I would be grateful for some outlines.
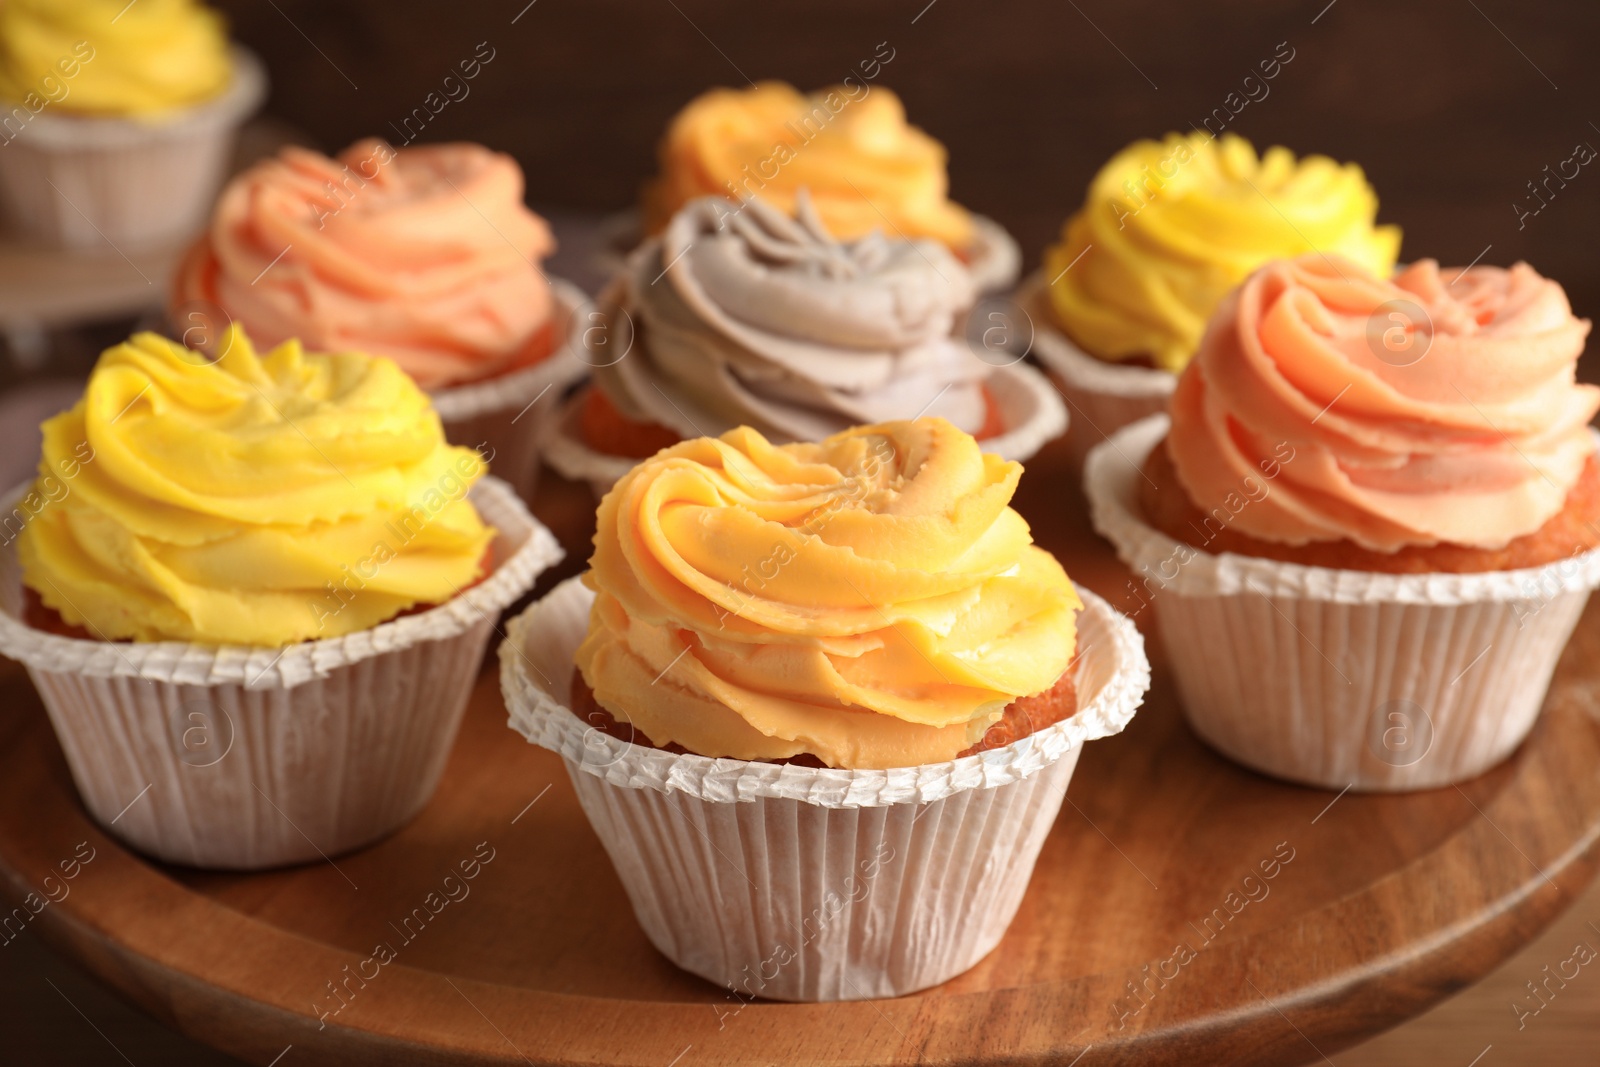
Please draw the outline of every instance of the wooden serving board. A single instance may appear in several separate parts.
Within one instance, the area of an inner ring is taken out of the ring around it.
[[[162,867],[124,849],[83,813],[39,702],[19,668],[0,675],[0,883],[11,897],[39,891],[85,841],[95,856],[31,924],[99,976],[175,1028],[256,1064],[636,1064],[654,1067],[783,1063],[1297,1064],[1316,1061],[1412,1015],[1490,971],[1576,897],[1595,873],[1600,822],[1600,606],[1588,612],[1563,660],[1541,724],[1511,761],[1470,784],[1407,796],[1342,795],[1281,784],[1232,765],[1203,746],[1184,724],[1157,643],[1151,643],[1156,679],[1148,702],[1125,735],[1089,745],[1010,934],[978,967],[940,988],[902,999],[819,1005],[746,1002],[676,969],[649,946],[556,758],[508,731],[494,674],[483,673],[438,795],[411,826],[367,850],[305,867],[257,875],[210,874]],[[1118,603],[1127,575],[1084,526],[1075,491],[1050,457],[1031,465],[1018,506],[1075,577]],[[541,491],[541,510],[581,561],[591,503],[586,490],[551,480]],[[389,963],[369,963],[380,943],[393,951]]]

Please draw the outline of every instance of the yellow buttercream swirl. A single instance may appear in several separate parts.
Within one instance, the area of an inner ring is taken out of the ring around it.
[[[1392,225],[1375,225],[1378,202],[1360,167],[1313,154],[1297,161],[1288,149],[1275,145],[1258,158],[1251,143],[1231,133],[1217,139],[1202,131],[1136,142],[1112,158],[1092,180],[1085,205],[1065,223],[1061,241],[1046,252],[1044,270],[1055,315],[1069,336],[1090,354],[1110,362],[1146,357],[1163,369],[1179,372],[1194,354],[1209,317],[1226,294],[1267,261],[1313,252],[1343,255],[1383,278],[1389,275],[1399,251],[1400,231]]]
[[[361,631],[417,604],[443,602],[477,578],[492,534],[465,495],[486,469],[476,452],[447,445],[430,400],[393,362],[356,353],[312,354],[291,340],[260,357],[237,326],[224,338],[215,364],[165,338],[144,332],[102,354],[79,404],[45,422],[37,497],[51,501],[37,510],[17,541],[25,583],[66,620],[101,638],[273,646]]]
[[[709,195],[746,199],[758,196],[793,217],[799,189],[808,189],[816,212],[833,237],[850,241],[879,229],[892,238],[932,238],[959,252],[971,246],[975,230],[969,212],[949,200],[945,148],[925,132],[908,124],[903,104],[889,89],[863,84],[837,86],[806,96],[784,82],[768,81],[744,90],[714,89],[696,98],[675,117],[660,147],[661,175],[646,193],[646,227],[652,234],[663,230],[674,214],[692,200]]]
[[[231,82],[232,68],[225,25],[219,13],[191,0],[26,0],[0,1],[0,98],[34,107],[31,96],[65,112],[107,115],[143,115],[198,104],[220,95]]]
[[[1055,558],[1033,545],[1027,524],[1009,505],[1023,468],[982,451],[973,438],[940,418],[854,428],[818,442],[775,446],[749,427],[677,444],[636,467],[601,501],[588,584],[597,592],[588,634],[575,659],[600,703],[658,745],[676,743],[699,755],[779,760],[806,752],[837,768],[909,766],[948,760],[978,740],[1012,700],[1049,689],[1067,669],[1075,653],[1077,593]]]

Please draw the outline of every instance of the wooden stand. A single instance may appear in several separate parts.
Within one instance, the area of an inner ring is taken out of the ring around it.
[[[1337,795],[1278,783],[1232,765],[1203,746],[1184,724],[1157,643],[1151,698],[1124,735],[1089,745],[1010,935],[973,970],[937,990],[896,1000],[814,1005],[746,1002],[676,969],[650,948],[557,760],[508,731],[495,676],[482,675],[439,793],[412,825],[368,850],[300,868],[253,876],[166,869],[126,850],[84,815],[38,699],[19,668],[0,675],[0,870],[9,896],[37,893],[84,841],[96,856],[31,923],[88,968],[175,1028],[254,1063],[315,1064],[638,1064],[652,1067],[781,1063],[1295,1064],[1316,1061],[1409,1017],[1489,971],[1574,899],[1596,872],[1600,811],[1600,727],[1587,711],[1600,669],[1600,605],[1585,615],[1533,736],[1509,762],[1465,786],[1406,796]],[[1083,525],[1076,495],[1051,459],[1032,463],[1018,506],[1075,577],[1116,601],[1127,575]],[[581,561],[592,499],[551,477],[539,507]],[[451,900],[444,879],[476,859],[477,875]],[[392,963],[368,963],[380,942],[396,950]]]

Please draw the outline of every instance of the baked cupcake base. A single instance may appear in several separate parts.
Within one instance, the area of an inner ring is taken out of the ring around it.
[[[1510,755],[1537,721],[1554,668],[1593,588],[1600,584],[1600,550],[1588,550],[1538,567],[1473,573],[1401,573],[1331,568],[1203,549],[1163,532],[1143,511],[1143,466],[1167,433],[1168,419],[1160,414],[1123,429],[1091,454],[1084,478],[1094,525],[1135,573],[1128,590],[1156,614],[1190,724],[1209,744],[1239,762],[1280,778],[1338,790],[1401,791],[1438,787],[1474,777]]]
[[[1015,700],[1007,706],[1001,718],[988,728],[980,741],[957,754],[959,758],[1003,748],[1039,730],[1068,718],[1077,711],[1075,664],[1048,691]],[[592,689],[579,672],[574,670],[571,683],[571,709],[578,718],[588,725],[620,740],[677,754],[687,754],[687,750],[678,744],[657,745],[627,722],[619,720],[596,699]],[[814,756],[804,755],[770,762],[820,768],[827,766]]]
[[[24,589],[13,542],[0,556],[0,652],[24,663],[46,706],[84,805],[107,831],[137,849],[165,861],[206,868],[248,870],[304,862],[354,849],[396,830],[417,813],[434,792],[498,614],[531,587],[538,574],[562,557],[553,536],[533,519],[506,485],[488,477],[470,491],[475,506],[496,531],[493,571],[475,586],[437,607],[342,637],[275,648],[84,640],[44,632],[24,622]],[[10,494],[0,509],[9,512],[29,485]]]
[[[579,427],[583,442],[590,448],[607,454],[638,460],[648,458],[664,448],[681,442],[684,438],[669,428],[658,424],[636,422],[623,415],[602,389],[593,388],[585,391],[585,401],[579,412]],[[1001,436],[1005,433],[1005,419],[991,391],[985,386],[982,391],[985,405],[985,422],[972,435],[981,442]]]
[[[1013,460],[1028,460],[1047,442],[1062,434],[1068,427],[1069,418],[1057,392],[1039,372],[1023,363],[995,367],[985,386],[998,412],[1003,432],[979,441],[985,450]],[[587,440],[584,422],[588,398],[586,390],[576,393],[544,427],[540,450],[551,466],[568,479],[590,482],[597,498],[602,496],[642,458],[611,454],[592,447]],[[640,439],[623,442],[632,446]]]
[[[1172,539],[1214,553],[1230,553],[1322,568],[1403,574],[1499,572],[1544,567],[1600,547],[1600,454],[1590,457],[1563,510],[1535,532],[1515,539],[1500,550],[1446,543],[1425,547],[1411,546],[1392,553],[1374,552],[1348,541],[1317,542],[1296,546],[1262,541],[1236,531],[1194,507],[1180,483],[1164,438],[1152,449],[1142,465],[1142,479],[1138,484],[1143,518]]]
[[[1154,367],[1100,360],[1083,351],[1057,327],[1045,291],[1047,279],[1037,273],[1025,280],[1016,297],[1034,325],[1033,352],[1060,388],[1073,418],[1065,438],[1073,470],[1080,470],[1089,452],[1118,430],[1151,415],[1164,412],[1176,387],[1177,375]]]
[[[654,945],[674,963],[746,998],[821,1001],[897,996],[941,983],[971,967],[999,942],[1020,901],[1085,741],[1119,732],[1132,716],[1150,681],[1141,639],[1131,624],[1086,590],[1078,627],[1082,651],[1075,670],[1077,712],[1003,747],[939,764],[882,770],[851,770],[700,757],[629,743],[583,721],[570,709],[573,655],[586,630],[593,594],[575,577],[511,622],[501,650],[501,679],[513,728],[533,743],[560,753],[585,811],[617,869],[641,926]]]

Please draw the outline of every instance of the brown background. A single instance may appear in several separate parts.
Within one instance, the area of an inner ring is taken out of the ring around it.
[[[700,89],[776,77],[810,88],[836,80],[885,40],[897,53],[878,80],[902,95],[913,120],[949,146],[954,197],[1012,229],[1032,266],[1104,158],[1131,139],[1195,125],[1285,40],[1296,57],[1229,126],[1262,145],[1277,143],[1362,163],[1380,194],[1383,220],[1404,226],[1404,258],[1436,257],[1448,262],[1525,260],[1566,285],[1578,314],[1600,314],[1600,170],[1586,170],[1520,231],[1513,207],[1543,168],[1568,157],[1579,140],[1600,146],[1595,47],[1600,40],[1600,4],[1501,0],[1222,2],[960,0],[757,4],[707,0],[519,0],[223,0],[238,38],[266,58],[275,80],[269,111],[330,151],[366,134],[384,134],[483,41],[497,51],[464,100],[446,107],[424,139],[474,139],[514,153],[527,170],[530,200],[540,208],[601,212],[629,206],[653,167],[654,144],[669,116]],[[1338,1056],[1341,1065],[1465,1064],[1488,1041],[1496,1044],[1481,1063],[1589,1063],[1600,1034],[1600,978],[1588,977],[1527,1035],[1517,1034],[1508,1004],[1542,965],[1565,957],[1579,936],[1599,945],[1600,896],[1592,892],[1543,940],[1464,997],[1364,1048]],[[36,1064],[231,1062],[174,1037],[103,992],[28,935],[0,953],[0,1061]]]
[[[1600,268],[1591,250],[1600,232],[1600,174],[1586,170],[1520,231],[1512,205],[1544,168],[1567,158],[1579,140],[1600,146],[1595,47],[1600,41],[1600,5],[1578,2],[1511,3],[1506,0],[1336,0],[1219,2],[956,0],[817,0],[803,4],[684,0],[539,0],[511,24],[528,0],[226,0],[238,36],[265,56],[276,77],[270,107],[331,150],[396,123],[484,40],[497,51],[464,100],[444,108],[424,139],[475,139],[515,154],[526,168],[533,203],[604,210],[630,205],[654,164],[654,145],[668,118],[706,87],[779,77],[809,89],[836,81],[886,40],[897,52],[878,80],[904,97],[911,119],[948,145],[954,197],[1010,227],[1032,265],[1107,156],[1132,139],[1196,125],[1286,40],[1296,52],[1263,99],[1244,108],[1229,127],[1263,145],[1277,143],[1363,164],[1381,197],[1381,218],[1404,226],[1403,256],[1466,263],[1492,244],[1486,264],[1526,260],[1566,285],[1580,315],[1600,312]]]

